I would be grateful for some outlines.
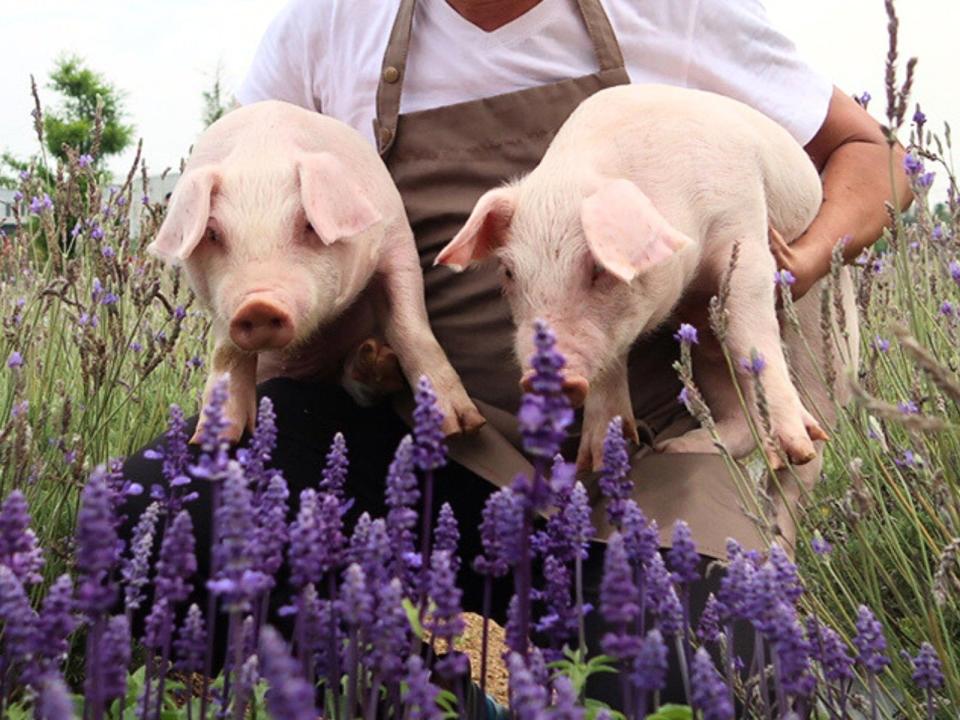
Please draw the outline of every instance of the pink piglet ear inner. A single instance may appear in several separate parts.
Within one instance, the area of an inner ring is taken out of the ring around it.
[[[517,191],[516,187],[501,187],[486,192],[477,202],[464,226],[440,252],[434,261],[434,265],[446,265],[458,273],[471,264],[487,257],[504,244],[507,231],[516,209]]]
[[[175,263],[185,261],[195,249],[206,231],[210,215],[212,197],[219,182],[219,174],[215,167],[202,167],[187,172],[181,177],[175,188],[164,220],[155,238],[146,248],[148,253],[166,261]]]
[[[328,245],[359,235],[384,219],[370,199],[369,194],[352,179],[347,167],[333,154],[328,152],[309,153],[300,158],[298,165],[301,199],[307,218],[324,244]]]
[[[584,199],[581,208],[581,221],[589,249],[595,260],[611,274],[627,283],[663,262],[694,241],[675,228],[663,217],[637,185],[626,179],[604,180],[596,191]]]

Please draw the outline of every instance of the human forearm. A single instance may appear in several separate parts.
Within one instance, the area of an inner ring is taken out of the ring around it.
[[[788,246],[772,237],[771,245],[780,266],[789,269],[795,276],[794,295],[800,297],[818,280],[829,272],[833,247],[845,236],[844,259],[850,262],[879,238],[889,219],[885,204],[889,202],[902,209],[908,206],[912,197],[903,167],[904,150],[898,145],[890,148],[879,126],[850,99],[835,90],[826,122],[807,149],[823,175],[824,199],[820,211],[807,231]]]

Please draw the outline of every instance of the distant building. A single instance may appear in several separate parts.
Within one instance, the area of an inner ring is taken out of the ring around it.
[[[15,190],[4,188],[0,188],[0,229],[9,234],[15,229],[16,225],[14,217],[14,206],[16,202],[14,198]],[[25,213],[26,207],[21,200],[20,207],[21,214]]]

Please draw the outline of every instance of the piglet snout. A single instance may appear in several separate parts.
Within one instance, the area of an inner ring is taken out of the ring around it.
[[[261,298],[253,298],[245,302],[235,313],[230,324],[230,338],[241,350],[256,351],[282,349],[291,343],[294,338],[294,325],[290,314],[281,306],[273,301]]]
[[[565,374],[562,383],[562,391],[574,408],[578,408],[584,404],[589,388],[589,383],[587,379],[580,375],[576,374]],[[532,382],[534,374],[531,370],[524,375],[521,381],[521,386],[525,392],[533,392]]]

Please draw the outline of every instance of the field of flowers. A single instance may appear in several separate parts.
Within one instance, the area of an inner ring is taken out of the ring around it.
[[[18,179],[22,201],[14,231],[0,238],[0,625],[0,713],[7,717],[254,717],[265,709],[274,718],[465,717],[477,697],[463,677],[465,656],[444,650],[463,632],[457,567],[492,577],[513,573],[517,589],[507,629],[510,710],[519,718],[594,718],[612,714],[585,697],[585,677],[619,660],[627,716],[732,718],[736,702],[742,714],[761,717],[956,717],[960,711],[960,314],[960,193],[953,170],[949,125],[936,133],[919,109],[910,122],[907,167],[918,199],[907,217],[891,210],[892,230],[854,266],[863,341],[855,404],[840,410],[840,424],[828,444],[824,477],[805,505],[795,566],[779,548],[762,558],[730,544],[726,578],[699,627],[685,627],[686,587],[696,576],[696,556],[681,522],[665,561],[641,510],[623,498],[623,439],[612,425],[602,483],[621,532],[608,543],[598,612],[617,630],[604,639],[605,656],[586,658],[582,637],[583,592],[577,581],[589,528],[585,491],[553,456],[569,415],[556,380],[560,365],[548,327],[539,329],[536,391],[527,396],[524,433],[538,473],[491,497],[485,515],[481,558],[458,556],[456,519],[444,511],[432,533],[420,530],[433,470],[446,460],[428,385],[420,384],[415,434],[399,446],[388,480],[388,515],[342,526],[350,448],[336,442],[316,488],[291,499],[281,475],[270,471],[271,410],[263,404],[257,436],[233,461],[215,435],[222,394],[215,397],[199,463],[187,462],[179,405],[193,414],[203,381],[208,324],[182,281],[140,252],[164,216],[161,199],[144,197],[147,167],[138,160],[127,177],[113,184],[84,153],[54,167],[41,152]],[[120,477],[115,461],[167,430],[163,469],[177,490],[157,500],[141,518],[128,548],[117,542],[118,511],[126,494],[151,492]],[[198,482],[219,487],[213,548],[196,548],[190,516],[182,510]],[[290,565],[295,630],[289,643],[262,621],[282,561]],[[669,644],[683,659],[692,708],[657,707]],[[752,623],[765,661],[741,678],[730,654],[734,621]],[[199,552],[212,552],[214,607],[184,607]],[[210,623],[223,613],[229,618],[227,665],[212,679]],[[137,609],[151,608],[143,636],[130,638]],[[947,189],[947,202],[935,206],[927,199],[933,181]],[[891,126],[906,100],[890,83]],[[534,514],[550,506],[559,511],[535,531]],[[534,589],[533,563],[542,564],[548,586]],[[546,628],[544,647],[529,644],[532,627]],[[130,208],[140,216],[140,236],[131,237]],[[822,296],[825,314],[835,306],[830,284]]]

